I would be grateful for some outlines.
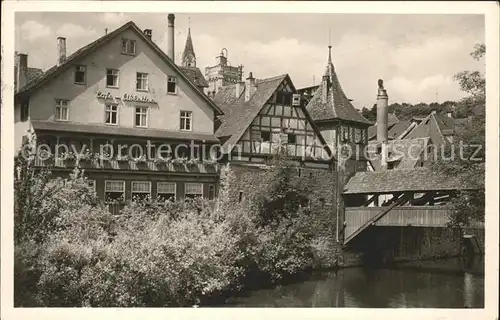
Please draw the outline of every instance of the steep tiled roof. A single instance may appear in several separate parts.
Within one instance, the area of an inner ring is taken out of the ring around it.
[[[187,78],[198,87],[204,87],[202,88],[208,87],[208,82],[207,82],[199,68],[195,67],[191,67],[179,66],[178,67]]]
[[[224,86],[225,87],[220,87],[214,98],[214,100],[221,109],[222,109],[226,116],[231,112],[232,108],[232,107],[238,99],[236,96],[236,86],[237,85],[233,84],[232,85]]]
[[[471,185],[467,184],[461,177],[454,176],[435,171],[428,168],[416,168],[414,169],[392,170],[387,170],[367,172],[358,172],[349,180],[344,189],[343,194],[368,194],[413,191],[436,191],[453,190],[476,189]]]
[[[425,150],[429,141],[429,138],[418,138],[416,139],[407,139],[390,141],[387,146],[388,150],[388,161],[399,161],[399,163],[393,170],[414,168],[418,161],[420,156]],[[380,144],[374,141],[369,143],[367,150],[367,154],[370,162],[375,170],[377,171],[381,169],[381,155],[376,152],[377,148]]]
[[[405,126],[405,123],[410,123],[406,121],[400,121],[394,114],[390,113],[389,115],[388,113],[388,138],[396,139],[406,128],[401,128]],[[376,138],[377,132],[377,124],[373,125],[368,128],[368,139],[370,140]]]
[[[242,86],[240,95],[236,98],[236,85],[232,85],[220,88],[213,100],[221,107],[225,114],[220,118],[222,122],[221,126],[216,130],[216,136],[223,141],[222,151],[228,154],[264,106],[285,79],[290,84],[294,90],[290,77],[286,74],[274,77],[260,80],[256,80],[256,89],[249,101],[245,102],[245,86]],[[305,108],[303,112],[323,145],[327,145],[323,137]],[[329,148],[327,152],[332,152]]]
[[[248,102],[244,102],[244,88],[238,99],[236,97],[236,86],[232,85],[225,89],[220,90],[213,99],[224,111],[225,115],[221,118],[222,124],[216,132],[216,137],[230,137],[224,144],[222,148],[223,152],[229,152],[234,146],[265,104],[283,81],[283,80],[289,76],[285,74],[275,77],[256,81],[257,87],[254,93]]]
[[[28,67],[27,72],[27,81],[26,85],[42,76],[43,74],[43,70],[38,68],[36,68]],[[15,75],[14,80],[14,87],[16,91],[17,89],[17,78]],[[14,66],[14,73],[16,76],[17,72],[17,68],[18,67]]]
[[[425,118],[408,134],[406,138],[409,139],[430,137],[433,144],[437,145],[441,145],[445,144],[447,140],[445,138],[442,132],[439,124],[433,111],[430,115]],[[445,122],[441,122],[442,125]]]
[[[38,130],[85,133],[86,134],[128,136],[162,139],[173,140],[190,140],[203,141],[217,143],[218,139],[213,134],[205,134],[190,132],[185,132],[161,130],[133,128],[92,124],[92,125],[80,123],[68,122],[38,121],[31,121],[34,130]]]
[[[29,83],[35,80],[43,75],[43,70],[38,68],[37,68],[28,67],[27,73],[28,83]]]
[[[394,124],[388,132],[388,138],[391,139],[396,139],[402,134],[403,134],[406,129],[411,125],[410,121],[403,120]]]
[[[39,88],[49,81],[61,74],[72,66],[73,61],[84,58],[89,54],[93,52],[126,30],[132,28],[142,39],[145,42],[151,46],[153,50],[157,52],[162,59],[181,75],[188,83],[216,112],[220,114],[221,110],[202,92],[197,87],[153,41],[146,37],[139,27],[132,21],[129,21],[117,29],[109,33],[89,44],[81,48],[66,58],[65,62],[59,66],[56,65],[47,70],[43,75],[30,83],[17,93],[16,96],[26,95],[30,92]]]
[[[314,121],[321,121],[337,119],[353,122],[365,125],[371,125],[372,123],[363,117],[355,108],[346,96],[342,89],[334,69],[333,63],[331,61],[331,53],[330,51],[329,59],[323,81],[306,107],[309,113]],[[327,89],[327,98],[325,103],[323,103],[322,98],[323,90]]]

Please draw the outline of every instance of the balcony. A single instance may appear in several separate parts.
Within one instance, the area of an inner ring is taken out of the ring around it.
[[[183,163],[161,162],[157,162],[153,160],[140,161],[130,160],[121,160],[113,159],[109,160],[99,159],[51,159],[45,160],[39,157],[35,157],[35,167],[48,167],[60,169],[72,169],[77,166],[82,169],[89,170],[107,170],[130,171],[150,171],[159,172],[182,173],[213,174],[217,174],[219,169],[219,164],[217,163],[202,162],[198,163]]]

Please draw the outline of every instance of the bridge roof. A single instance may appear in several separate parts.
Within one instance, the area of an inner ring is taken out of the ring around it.
[[[386,170],[378,171],[357,172],[348,182],[343,190],[343,194],[379,194],[399,192],[416,192],[439,191],[466,190],[478,189],[474,184],[468,183],[460,177],[443,173],[423,167],[424,168]]]

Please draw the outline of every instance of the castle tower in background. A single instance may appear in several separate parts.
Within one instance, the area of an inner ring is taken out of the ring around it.
[[[237,83],[242,81],[243,69],[243,65],[235,66],[231,66],[228,62],[228,52],[226,48],[222,48],[220,55],[216,57],[216,65],[207,67],[205,69],[205,76],[208,82],[208,94],[213,95],[218,92],[219,88],[228,85]]]

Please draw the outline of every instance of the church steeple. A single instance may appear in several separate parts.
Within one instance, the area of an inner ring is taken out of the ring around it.
[[[190,27],[188,29],[188,33],[182,58],[182,66],[187,67],[196,67],[196,58],[194,50],[191,36]]]

